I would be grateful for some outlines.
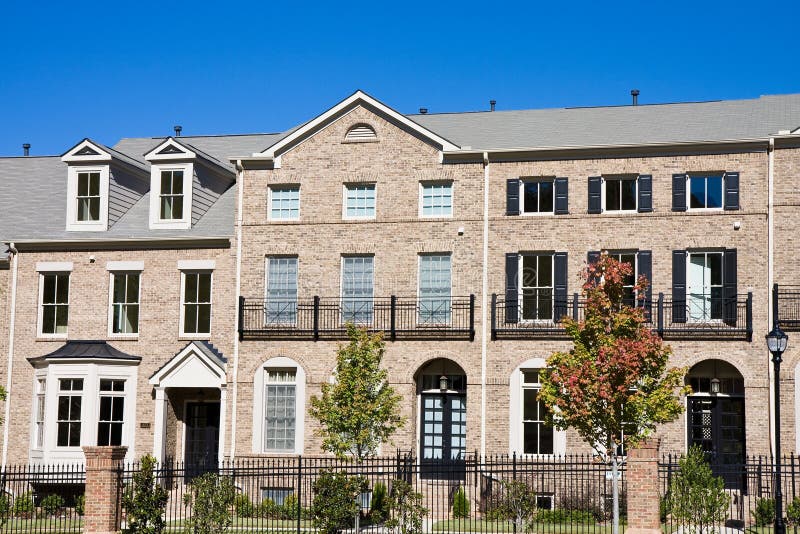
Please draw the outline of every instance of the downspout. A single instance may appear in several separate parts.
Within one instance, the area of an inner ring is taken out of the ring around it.
[[[768,284],[767,288],[768,300],[768,317],[764,332],[770,332],[774,320],[773,313],[773,307],[771,302],[772,290],[774,282],[774,156],[775,140],[770,136],[767,150],[768,154]],[[764,360],[768,370],[769,384],[769,422],[770,450],[774,455],[775,447],[774,429],[775,425],[774,412],[775,408],[774,403],[774,375],[773,370],[768,358]]]
[[[10,305],[9,332],[6,390],[7,396],[4,415],[3,434],[2,469],[5,470],[7,463],[9,434],[11,425],[9,423],[12,394],[12,385],[15,323],[16,296],[18,263],[18,252],[13,242],[8,244],[9,251],[12,256],[12,279]]]
[[[242,226],[243,217],[242,213],[243,205],[244,171],[241,160],[237,160],[235,165],[237,172],[238,194],[236,224],[236,267],[235,290],[235,303],[236,309],[234,327],[233,376],[231,430],[230,459],[235,459],[236,441],[236,433],[238,416],[238,377],[239,355],[239,316],[238,309],[240,297],[241,283]]]
[[[486,385],[487,356],[488,344],[487,336],[488,330],[487,305],[488,291],[488,272],[489,238],[489,157],[488,152],[483,152],[484,178],[483,234],[482,286],[481,291],[481,405],[481,437],[480,446],[481,460],[485,459],[486,451],[486,402],[487,398]]]

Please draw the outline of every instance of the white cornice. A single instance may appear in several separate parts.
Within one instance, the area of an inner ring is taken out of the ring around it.
[[[197,154],[172,137],[168,137],[167,139],[145,154],[144,155],[145,160],[150,161],[172,161],[197,158]],[[158,153],[171,146],[179,151],[166,154],[160,154]]]
[[[68,163],[83,163],[106,162],[110,162],[112,159],[112,155],[99,145],[86,138],[65,153],[61,158],[62,161]],[[86,155],[78,155],[77,153],[87,148],[91,149],[98,154]]]

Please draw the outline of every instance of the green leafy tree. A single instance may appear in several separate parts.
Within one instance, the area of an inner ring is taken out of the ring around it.
[[[613,513],[613,534],[619,532],[618,450],[623,446],[634,447],[653,432],[656,425],[676,419],[683,409],[678,395],[689,391],[682,385],[685,369],[666,367],[672,351],[647,325],[643,308],[625,304],[625,282],[633,275],[631,266],[602,253],[597,262],[587,266],[582,274],[586,316],[582,322],[564,318],[566,332],[572,339],[574,347],[568,352],[556,352],[548,360],[548,367],[542,372],[542,388],[538,398],[553,409],[547,414],[547,421],[560,431],[571,427],[595,449],[602,459],[612,465]],[[648,281],[641,276],[635,287],[638,295],[644,296]]]
[[[712,475],[712,471],[706,460],[704,452],[697,446],[692,446],[684,457],[679,460],[679,470],[670,482],[666,499],[666,512],[676,520],[692,530],[699,533],[712,531],[715,524],[725,520],[727,511],[731,501],[731,496],[725,491],[723,478]]]
[[[167,490],[156,482],[154,472],[157,462],[156,458],[150,455],[146,455],[141,458],[139,470],[134,473],[132,482],[123,494],[122,505],[127,514],[126,528],[125,532],[131,534],[160,534],[165,528],[164,514],[166,509],[168,494]],[[81,516],[84,507],[85,499],[81,504]]]
[[[371,334],[348,323],[347,330],[350,343],[339,347],[337,356],[336,383],[322,385],[322,397],[312,396],[309,413],[321,423],[318,433],[323,439],[322,448],[340,458],[352,455],[359,461],[368,456],[373,455],[381,443],[388,440],[393,433],[405,424],[405,419],[398,414],[401,398],[387,382],[387,372],[380,367],[385,350],[385,344],[381,334]]]
[[[366,489],[367,481],[363,477],[355,476],[349,476],[344,472],[325,470],[315,481],[313,485],[314,498],[312,504],[311,512],[313,525],[323,534],[334,534],[340,530],[351,527],[360,510],[359,504],[356,500],[360,493]]]
[[[463,486],[459,486],[454,495],[452,509],[453,518],[458,519],[464,519],[469,517],[470,511],[470,504]]]
[[[390,499],[390,507],[392,511],[392,518],[385,523],[386,526],[393,529],[398,534],[423,534],[423,521],[430,511],[422,505],[423,500],[423,496],[420,492],[416,492],[409,483],[402,480],[395,480],[392,484]]]
[[[213,472],[208,472],[192,480],[189,486],[189,492],[184,495],[184,504],[192,507],[192,513],[186,524],[186,534],[216,534],[226,531],[232,522],[231,509],[234,503],[236,492],[230,477],[219,475]]]
[[[536,495],[534,491],[530,489],[525,482],[517,480],[508,480],[502,482],[502,494],[498,503],[492,512],[496,518],[506,520],[512,522],[515,526],[517,531],[522,532],[527,531],[530,522],[536,512]]]

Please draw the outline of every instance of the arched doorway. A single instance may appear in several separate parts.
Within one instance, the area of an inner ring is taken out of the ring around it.
[[[466,390],[466,374],[459,365],[448,359],[441,358],[429,362],[418,371],[415,378],[419,403],[419,436],[420,470],[422,478],[449,479],[463,479],[465,475],[465,462],[467,423]]]
[[[691,386],[692,393],[687,400],[687,416],[688,446],[697,445],[705,451],[716,475],[722,476],[728,488],[743,488],[744,479],[741,473],[745,460],[745,411],[744,378],[734,366],[721,360],[712,359],[703,361],[692,367],[686,377],[687,384]]]

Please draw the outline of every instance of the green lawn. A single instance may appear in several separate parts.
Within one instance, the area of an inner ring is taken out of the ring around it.
[[[44,518],[27,519],[15,518],[9,518],[0,530],[4,532],[17,532],[21,533],[25,532],[58,533],[80,533],[83,529],[83,524],[82,519]]]
[[[513,524],[507,521],[494,521],[478,519],[452,519],[436,521],[431,528],[435,532],[485,533],[514,533]],[[561,534],[565,533],[586,534],[610,534],[612,529],[610,524],[561,523],[532,523],[528,532]]]

